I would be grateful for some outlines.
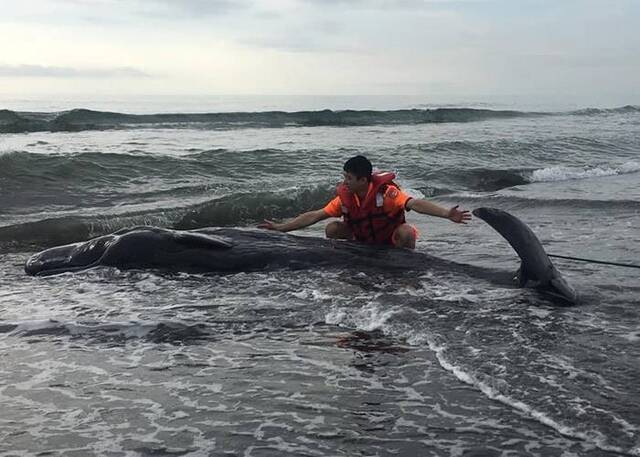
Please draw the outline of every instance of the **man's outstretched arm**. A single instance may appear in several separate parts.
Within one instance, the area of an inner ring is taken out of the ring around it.
[[[325,209],[321,209],[312,211],[301,214],[288,222],[282,223],[276,223],[267,219],[261,224],[258,225],[259,228],[284,232],[300,229],[311,225],[328,218],[332,217],[323,210]]]
[[[429,201],[421,199],[411,199],[406,204],[406,208],[413,210],[419,213],[448,219],[454,222],[466,224],[467,221],[471,220],[471,215],[468,210],[459,210],[457,205],[449,209],[443,207]]]

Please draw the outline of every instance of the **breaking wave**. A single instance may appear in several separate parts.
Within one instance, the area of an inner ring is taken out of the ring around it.
[[[614,108],[609,109],[595,108],[588,108],[574,111],[569,114],[577,115],[594,116],[600,115],[615,114],[635,114],[640,113],[640,106],[630,105],[625,105],[625,106]]]
[[[478,121],[488,119],[567,114],[579,116],[590,116],[620,114],[640,114],[640,107],[631,105],[621,107],[609,109],[588,108],[565,113],[553,113],[467,108],[402,109],[396,110],[329,110],[288,112],[284,111],[187,113],[132,114],[91,110],[82,108],[59,112],[21,112],[9,110],[0,110],[0,133],[15,133],[45,131],[68,131],[97,130],[150,127],[171,129],[194,128],[221,130],[248,128],[297,126],[302,127],[329,126],[343,127],[356,126],[437,123]]]
[[[337,111],[329,110],[288,112],[278,111],[256,112],[190,113],[170,114],[147,114],[141,115],[78,109],[54,113],[31,113],[0,110],[0,133],[14,133],[44,131],[66,131],[97,130],[150,127],[171,129],[186,128],[196,128],[218,130],[269,127],[273,128],[291,126],[304,127],[327,126],[345,127],[354,126],[436,123],[477,121],[486,119],[519,117],[540,114],[516,111],[463,108],[439,108],[435,109],[410,109],[383,111],[365,110],[349,110]]]
[[[192,229],[204,227],[243,226],[256,224],[264,219],[282,219],[292,217],[302,212],[322,206],[335,194],[334,186],[317,186],[294,189],[285,189],[275,192],[250,192],[234,193],[200,203],[182,206],[166,207],[154,207],[143,210],[136,210],[135,205],[130,205],[130,211],[104,210],[87,216],[85,208],[82,214],[72,214],[16,223],[0,227],[0,244],[6,247],[35,246],[50,246],[75,242],[110,233],[121,228],[139,225],[151,225],[182,229]]]
[[[45,207],[39,212],[32,211],[28,216],[20,216],[20,207],[13,220],[0,227],[0,243],[3,247],[36,246],[50,246],[84,240],[135,225],[151,225],[180,229],[193,229],[205,227],[246,226],[254,225],[265,219],[281,220],[293,217],[303,212],[323,207],[335,194],[335,183],[326,182],[316,185],[281,187],[274,191],[254,191],[227,188],[213,189],[204,184],[200,185],[168,187],[119,195],[111,191],[105,203],[99,202],[100,192],[90,191],[79,183],[73,193],[84,206]],[[623,209],[640,208],[640,202],[628,199],[539,198],[531,196],[503,194],[497,191],[516,186],[525,186],[530,183],[590,178],[640,172],[640,163],[628,162],[619,166],[591,168],[552,167],[540,169],[513,169],[493,170],[481,168],[451,171],[448,179],[446,171],[439,174],[445,183],[454,184],[449,187],[437,183],[428,187],[416,187],[415,195],[454,201],[471,207],[496,206],[514,209],[534,205],[542,207],[618,208]],[[17,195],[3,206],[6,206],[33,195]],[[173,159],[167,168],[178,167],[179,160]],[[111,188],[122,188],[122,183],[113,182]],[[60,194],[52,194],[59,203],[62,198]],[[120,197],[124,203],[110,205]],[[73,198],[66,195],[67,202],[72,204]],[[52,189],[63,184],[55,181]],[[94,203],[93,207],[85,206],[89,202]],[[50,168],[51,162],[46,160],[46,165]],[[156,158],[142,158],[152,161]]]
[[[538,182],[545,182],[566,181],[628,174],[640,172],[640,162],[631,161],[616,165],[602,165],[598,167],[588,167],[557,166],[542,168],[516,168],[506,169],[481,167],[462,169],[443,169],[425,176],[430,181],[438,179],[448,183],[455,183],[455,188],[478,192],[492,192],[516,186],[520,186]],[[441,195],[445,192],[426,192],[428,196]]]
[[[609,166],[582,168],[575,167],[557,166],[535,170],[531,173],[530,182],[544,182],[561,181],[609,176],[625,174],[635,173],[640,171],[640,162],[630,161],[618,166]]]

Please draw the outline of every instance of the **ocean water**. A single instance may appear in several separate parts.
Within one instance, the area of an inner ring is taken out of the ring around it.
[[[344,160],[359,153],[369,157],[377,169],[396,171],[400,185],[412,195],[468,209],[489,205],[515,214],[533,229],[549,253],[638,265],[640,247],[640,107],[524,107],[485,103],[451,104],[416,103],[405,99],[295,98],[172,102],[148,100],[83,103],[10,101],[0,116],[0,455],[119,456],[173,455],[442,456],[640,456],[640,270],[554,259],[554,263],[584,299],[579,306],[560,306],[535,290],[503,287],[425,264],[422,271],[405,273],[342,267],[226,274],[194,274],[103,268],[46,277],[27,277],[22,266],[30,255],[48,247],[83,240],[140,223],[180,229],[207,227],[253,227],[265,218],[281,220],[324,205],[333,196]],[[411,212],[407,218],[420,229],[417,250],[463,263],[515,272],[519,260],[505,240],[478,218],[465,226]],[[298,232],[308,236],[323,236],[322,223]]]

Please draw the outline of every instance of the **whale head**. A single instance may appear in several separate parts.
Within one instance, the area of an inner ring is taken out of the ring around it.
[[[51,248],[43,251],[30,257],[26,262],[24,268],[26,273],[30,275],[37,275],[41,276],[55,274],[70,271],[76,271],[90,268],[98,263],[111,244],[118,238],[114,235],[106,235],[86,242],[82,242]]]

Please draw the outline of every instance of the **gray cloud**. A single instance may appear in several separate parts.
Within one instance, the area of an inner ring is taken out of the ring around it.
[[[305,18],[300,20],[298,24],[285,26],[286,23],[279,21],[269,24],[263,24],[262,28],[252,34],[239,34],[236,39],[240,43],[250,46],[275,49],[290,52],[353,52],[357,51],[344,37],[348,31],[344,25],[336,21],[319,19],[311,20]]]
[[[353,9],[390,10],[426,10],[446,8],[447,9],[465,7],[475,4],[489,3],[492,0],[297,0],[303,3],[317,6],[321,8],[334,7],[338,7],[342,9]]]
[[[252,5],[251,0],[141,0],[134,1],[116,0],[105,0],[109,7],[121,12],[127,12],[137,18],[141,16],[147,18],[177,20],[181,19],[185,20],[202,19],[228,15],[240,11],[240,12],[248,10]],[[73,2],[89,5],[93,2],[88,0],[66,0]]]
[[[252,4],[248,1],[237,0],[233,1],[229,0],[183,0],[179,1],[171,0],[146,0],[142,3],[147,3],[151,8],[155,4],[164,6],[171,10],[188,16],[197,17],[204,15],[220,15],[227,14],[234,11],[247,9]]]
[[[60,24],[70,25],[87,23],[92,25],[123,26],[134,24],[144,26],[144,22],[149,20],[166,22],[187,21],[227,17],[232,14],[249,10],[253,4],[253,0],[33,0],[33,2],[17,2],[4,10],[0,18],[0,22],[7,22],[18,21],[27,23]]]
[[[533,54],[516,56],[510,60],[522,66],[544,68],[560,68],[562,67],[580,69],[594,69],[601,68],[609,70],[610,69],[628,67],[636,67],[640,66],[640,58],[638,54],[632,53],[627,53],[622,55],[598,55],[597,59],[592,55],[549,54]]]
[[[91,68],[78,68],[53,66],[31,65],[0,65],[0,77],[23,77],[46,78],[93,78],[97,79],[104,78],[148,78],[152,76],[138,69],[129,67],[107,68],[103,69]]]

